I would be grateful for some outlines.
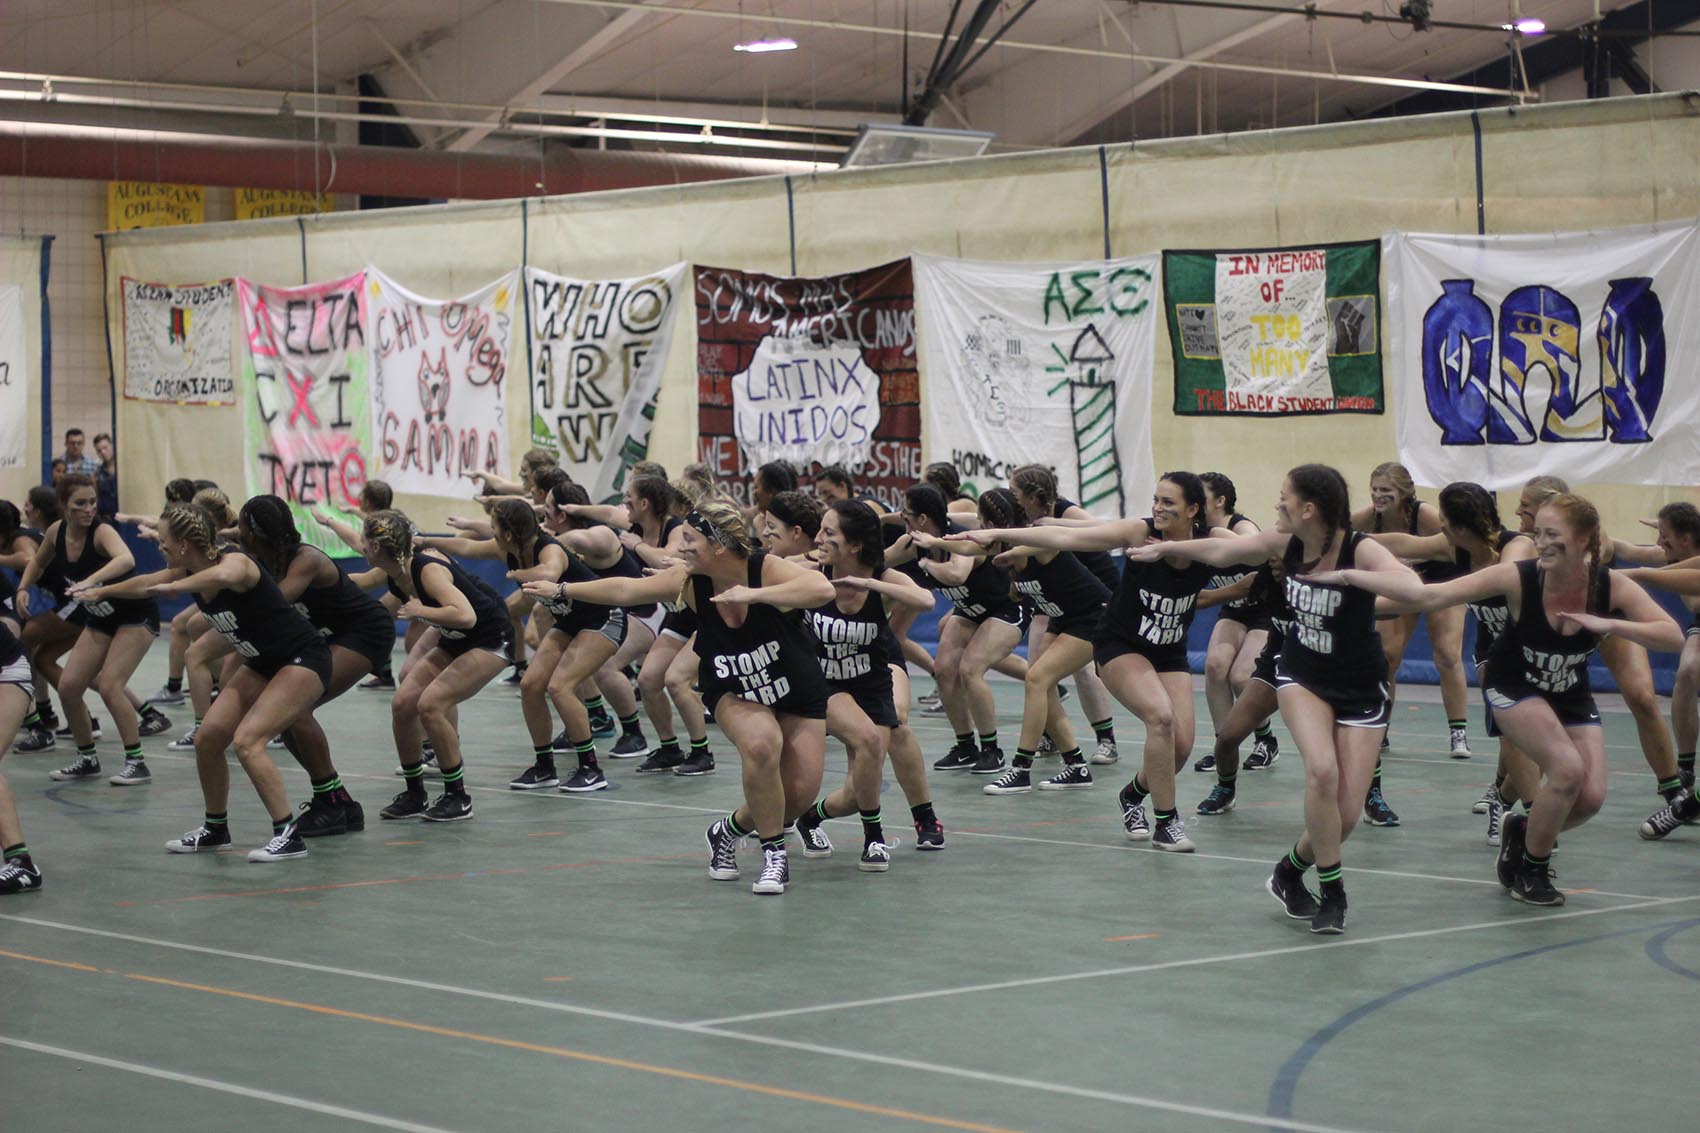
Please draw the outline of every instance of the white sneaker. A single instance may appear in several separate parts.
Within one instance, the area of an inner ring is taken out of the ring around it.
[[[1104,765],[1115,763],[1120,759],[1116,744],[1110,740],[1100,740],[1089,757],[1090,763]]]
[[[752,886],[752,892],[759,895],[782,895],[787,889],[789,877],[787,852],[782,849],[765,849],[764,854],[764,863],[761,873]]]
[[[1499,799],[1499,793],[1497,787],[1491,786],[1472,804],[1472,814],[1488,814],[1490,807]]]
[[[193,752],[195,748],[195,742],[200,725],[197,721],[180,738],[172,741],[167,746],[167,750],[175,752]]]
[[[1455,759],[1470,759],[1473,754],[1469,746],[1466,729],[1453,727],[1450,731],[1450,756]]]

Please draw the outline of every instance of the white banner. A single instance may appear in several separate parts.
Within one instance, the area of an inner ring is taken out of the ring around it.
[[[121,280],[125,367],[123,393],[129,399],[203,405],[229,405],[235,403],[235,371],[232,348],[233,280],[187,285],[156,284],[125,277]]]
[[[1700,327],[1692,316],[1700,307],[1700,228],[1687,225],[1551,234],[1482,237],[1394,233],[1384,237],[1398,454],[1419,484],[1434,486],[1467,479],[1494,490],[1517,487],[1536,474],[1554,474],[1573,482],[1684,485],[1700,482],[1700,384],[1680,376],[1700,368]]]
[[[592,501],[618,502],[629,467],[648,456],[648,443],[675,321],[675,303],[685,282],[686,264],[680,263],[646,276],[612,280],[579,280],[528,267],[525,272],[530,328],[532,444],[558,453],[561,466],[588,490]]]
[[[30,376],[28,371],[26,351],[27,338],[25,331],[21,288],[16,285],[2,285],[0,289],[0,470],[24,467],[26,457]]]
[[[1102,517],[1144,514],[1155,480],[1149,424],[1153,402],[1153,356],[1158,313],[1157,256],[1067,264],[1014,264],[955,260],[913,256],[927,390],[925,405],[931,460],[951,460],[975,491],[1003,485],[1014,466],[1038,462],[1055,470],[1060,494]]]
[[[464,477],[473,471],[507,475],[509,446],[504,402],[518,273],[514,271],[457,300],[434,300],[415,295],[370,266],[366,271],[370,325],[373,475],[400,492],[462,499],[470,488]]]

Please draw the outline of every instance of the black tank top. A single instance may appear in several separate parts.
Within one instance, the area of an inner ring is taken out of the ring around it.
[[[1242,565],[1214,568],[1209,584],[1212,589],[1220,589],[1233,585],[1250,574],[1254,574],[1259,568]],[[1262,612],[1259,602],[1250,591],[1246,596],[1226,603],[1224,608],[1246,613]],[[1232,532],[1240,522],[1250,522],[1248,517],[1236,512],[1229,516],[1225,525]]]
[[[1266,611],[1270,622],[1270,635],[1272,639],[1284,636],[1292,627],[1292,612],[1287,603],[1284,587],[1275,580],[1273,568],[1265,562],[1255,569],[1255,576],[1251,585],[1250,596],[1258,607]]]
[[[1502,594],[1467,603],[1467,609],[1476,618],[1477,626],[1473,657],[1478,666],[1487,659],[1497,638],[1504,632],[1509,616],[1508,603]],[[1471,573],[1473,563],[1467,551],[1457,548],[1454,558],[1459,575]],[[1496,537],[1495,550],[1501,552],[1518,535],[1502,527]]]
[[[1564,635],[1552,626],[1543,607],[1543,580],[1535,560],[1522,560],[1517,563],[1521,593],[1520,612],[1499,636],[1488,659],[1486,682],[1495,687],[1522,685],[1544,694],[1587,693],[1591,690],[1586,661],[1598,643],[1598,635],[1585,631]],[[1591,580],[1586,605],[1587,613],[1606,614],[1610,597],[1610,569],[1601,564]]]
[[[506,607],[501,598],[486,583],[469,574],[450,557],[433,551],[419,551],[412,556],[409,565],[410,577],[416,599],[427,608],[442,608],[442,604],[432,598],[422,583],[424,566],[433,563],[443,565],[450,571],[454,585],[469,601],[477,618],[474,626],[467,629],[453,629],[437,627],[442,638],[451,640],[469,637],[494,639],[503,637],[508,620]],[[405,601],[407,596],[392,577],[389,590]]]
[[[370,631],[394,635],[394,622],[386,609],[352,582],[338,561],[330,559],[337,572],[337,580],[326,586],[309,585],[297,599],[296,608],[324,637],[353,632]],[[313,549],[304,545],[297,548],[294,557],[313,553]]]
[[[1282,671],[1309,688],[1372,688],[1386,680],[1386,661],[1375,624],[1375,595],[1355,587],[1317,584],[1298,577],[1304,560],[1301,540],[1293,536],[1284,553],[1285,595],[1292,619],[1282,645]],[[1337,569],[1351,569],[1355,564],[1355,552],[1368,535],[1349,530],[1341,534],[1342,543],[1337,560]]]
[[[112,526],[107,519],[98,517],[87,531],[81,555],[74,561],[69,558],[67,550],[67,520],[61,522],[56,540],[56,561],[61,567],[64,586],[85,580],[111,561],[96,545],[95,534],[103,526]],[[154,599],[107,598],[95,601],[83,601],[80,606],[90,617],[105,618],[124,613],[135,614],[158,609]],[[108,579],[107,583],[119,582],[134,576],[134,568],[121,575]]]
[[[251,558],[260,576],[255,585],[245,592],[221,589],[209,600],[196,591],[193,599],[212,627],[243,657],[270,662],[289,661],[320,641],[319,632],[283,594],[264,567],[241,551],[230,551],[225,554]]]
[[[826,680],[834,684],[854,684],[869,679],[889,681],[887,666],[889,653],[886,639],[891,633],[881,594],[864,590],[862,606],[853,613],[843,612],[835,600],[807,612],[805,623],[819,643],[821,669]],[[829,568],[822,572],[831,578]]]
[[[627,578],[640,579],[645,577],[645,565],[630,549],[621,545],[620,558],[607,568],[587,567],[599,578],[623,577]],[[625,608],[636,618],[647,618],[654,614],[658,604],[651,602]]]
[[[1096,615],[1104,607],[1112,592],[1081,560],[1081,555],[1061,550],[1047,564],[1031,556],[1023,568],[1013,574],[1015,589],[1034,613],[1059,618]]]
[[[1196,612],[1197,595],[1207,584],[1214,567],[1193,561],[1177,569],[1162,559],[1150,563],[1124,559],[1121,578],[1106,608],[1105,624],[1114,626],[1121,635],[1154,647],[1183,647]],[[1148,516],[1144,521],[1149,530],[1154,530],[1153,519]]]
[[[537,600],[555,619],[557,626],[568,628],[572,624],[602,623],[612,607],[569,598],[561,598],[552,593]],[[590,568],[583,560],[548,535],[540,535],[533,544],[532,565],[536,565],[546,547],[561,547],[567,557],[567,567],[556,581],[572,584],[597,581],[602,576]],[[511,554],[505,557],[510,571],[524,568],[515,555]]]
[[[699,676],[705,690],[732,694],[769,707],[789,698],[814,696],[824,700],[825,688],[819,658],[821,650],[799,611],[782,611],[770,605],[757,603],[746,605],[744,623],[736,628],[727,625],[713,600],[713,581],[703,574],[691,577],[698,624],[696,648],[701,660]],[[767,552],[757,549],[748,556],[746,584],[753,589],[762,586],[762,569]]]
[[[1104,585],[1107,593],[1114,591],[1119,581],[1119,575],[1116,564],[1110,553],[1106,551],[1079,551],[1072,552],[1079,562],[1094,574]],[[1063,498],[1059,498],[1053,503],[1052,518],[1062,518],[1070,508],[1077,506],[1076,502]]]
[[[955,585],[943,585],[927,571],[920,571],[918,580],[950,601],[957,611],[969,618],[983,618],[989,613],[1012,605],[1010,573],[1006,568],[993,564],[989,556],[975,560],[974,566],[963,583]],[[964,530],[958,525],[947,520],[947,534],[954,534]],[[943,561],[932,556],[931,561]]]

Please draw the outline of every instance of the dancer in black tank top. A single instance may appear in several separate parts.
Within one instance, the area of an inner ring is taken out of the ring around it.
[[[1219,613],[1206,648],[1205,675],[1205,698],[1215,732],[1219,737],[1238,698],[1246,691],[1253,669],[1268,639],[1268,615],[1261,602],[1250,594],[1249,585],[1235,592],[1233,586],[1249,578],[1253,570],[1241,563],[1215,572],[1209,581],[1213,592],[1240,595],[1218,604]],[[1223,473],[1207,472],[1200,475],[1206,489],[1206,517],[1209,525],[1241,536],[1259,532],[1259,524],[1237,511],[1237,490],[1233,481]],[[1257,728],[1253,751],[1246,762],[1246,770],[1266,769],[1278,758],[1278,742],[1266,719]],[[1216,769],[1214,751],[1194,763],[1194,771],[1208,772]]]
[[[34,584],[49,602],[38,609],[33,600],[19,616],[24,625],[21,640],[32,667],[36,710],[25,722],[26,735],[19,737],[15,746],[19,752],[40,752],[56,747],[55,731],[61,723],[50,699],[61,677],[60,659],[75,645],[81,630],[67,621],[72,605],[61,563],[55,557]],[[44,531],[64,516],[57,491],[44,485],[31,488],[23,505],[23,529],[30,541],[30,555],[16,566],[20,581],[31,560],[45,541]]]
[[[830,856],[833,848],[820,823],[859,812],[863,826],[863,849],[858,868],[865,872],[884,872],[891,862],[879,808],[882,770],[887,750],[892,750],[894,767],[900,762],[899,748],[911,764],[898,778],[907,787],[919,771],[923,795],[911,799],[912,809],[932,815],[918,745],[913,740],[893,742],[899,733],[908,731],[896,707],[891,659],[895,648],[887,618],[887,610],[900,605],[922,610],[933,608],[933,595],[899,572],[885,567],[879,514],[862,502],[843,500],[826,508],[817,535],[819,564],[835,588],[835,599],[805,613],[806,623],[815,636],[828,689],[827,731],[845,745],[849,766],[844,784],[808,808],[796,824],[806,858]]]
[[[26,718],[33,715],[33,688],[29,664],[21,638],[23,630],[22,618],[9,606],[0,605],[0,760],[11,750],[13,741]],[[25,841],[11,790],[4,774],[0,773],[0,861],[0,897],[41,890],[43,882],[41,871],[35,864]]]
[[[1283,640],[1275,674],[1281,713],[1306,765],[1305,832],[1277,866],[1266,886],[1293,918],[1310,920],[1312,932],[1335,934],[1345,930],[1346,898],[1341,875],[1341,846],[1363,812],[1358,804],[1371,780],[1388,711],[1384,663],[1374,624],[1374,595],[1327,574],[1339,564],[1356,565],[1353,578],[1390,575],[1417,585],[1419,580],[1388,551],[1349,529],[1349,491],[1338,471],[1314,463],[1293,468],[1282,483],[1274,531],[1181,543],[1167,548],[1143,548],[1130,557],[1167,553],[1219,567],[1260,563],[1277,554],[1283,556],[1284,590],[1293,621]],[[1321,903],[1304,885],[1303,872],[1316,863],[1323,890]]]
[[[1008,530],[983,530],[967,533],[974,542],[1014,541],[1038,548],[1077,551],[1146,546],[1147,556],[1127,555],[1122,575],[1094,634],[1094,657],[1107,689],[1146,725],[1142,767],[1119,794],[1124,830],[1129,840],[1150,840],[1157,850],[1188,853],[1195,849],[1175,806],[1175,772],[1186,762],[1194,737],[1194,709],[1185,638],[1210,571],[1187,560],[1168,560],[1163,551],[1170,541],[1205,533],[1203,483],[1190,472],[1176,471],[1162,475],[1154,491],[1152,518],[1111,520],[1087,526],[1045,526]],[[1147,818],[1144,805],[1148,796],[1154,808],[1155,828]]]
[[[645,578],[612,577],[563,587],[563,598],[626,605],[667,600],[680,595],[697,614],[703,698],[742,758],[745,804],[709,828],[710,876],[719,881],[737,879],[736,844],[746,834],[757,833],[763,848],[763,869],[752,890],[759,894],[783,894],[790,879],[783,831],[787,819],[801,814],[818,795],[823,770],[827,689],[818,661],[819,645],[803,623],[801,611],[828,603],[836,592],[825,576],[755,549],[743,514],[731,503],[704,501],[687,517],[679,564]]]
[[[1277,667],[1285,632],[1291,627],[1291,612],[1285,601],[1283,558],[1277,554],[1226,588],[1226,592],[1243,592],[1247,602],[1256,608],[1265,624],[1264,641],[1248,677],[1225,718],[1216,726],[1212,752],[1207,758],[1218,779],[1195,812],[1202,816],[1222,815],[1235,809],[1240,771],[1268,770],[1279,757],[1279,748],[1268,722],[1279,707],[1277,695]],[[1239,749],[1246,738],[1257,735],[1252,754],[1242,764]],[[1195,769],[1206,764],[1201,759]]]
[[[1420,588],[1376,578],[1372,584],[1386,596],[1425,610],[1503,596],[1510,613],[1485,667],[1485,692],[1499,727],[1543,770],[1544,782],[1527,816],[1515,815],[1504,820],[1498,866],[1499,878],[1515,899],[1537,905],[1563,905],[1565,896],[1551,885],[1549,858],[1559,832],[1582,824],[1604,804],[1607,782],[1603,737],[1588,681],[1587,660],[1601,638],[1614,633],[1649,649],[1674,652],[1682,649],[1682,630],[1633,580],[1604,566],[1598,512],[1582,497],[1561,493],[1540,506],[1534,520],[1535,559],[1500,563],[1455,580]]]
[[[433,628],[423,638],[392,700],[392,731],[406,786],[380,814],[385,819],[421,818],[434,822],[470,819],[474,810],[465,786],[461,745],[456,723],[458,704],[474,695],[505,668],[510,619],[501,597],[437,551],[415,550],[413,525],[402,512],[386,509],[367,516],[363,529],[367,560],[387,579],[389,590],[382,600],[395,616],[423,621]],[[443,778],[445,791],[436,801],[428,801],[423,780],[422,737],[430,738]]]

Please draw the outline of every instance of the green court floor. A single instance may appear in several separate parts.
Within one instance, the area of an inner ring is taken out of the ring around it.
[[[497,684],[463,710],[476,820],[444,826],[378,822],[375,812],[398,788],[385,696],[354,692],[321,714],[345,777],[371,817],[364,833],[315,841],[306,860],[255,866],[242,853],[172,857],[162,844],[199,823],[202,807],[190,757],[166,753],[167,735],[146,742],[155,782],[135,788],[48,780],[70,750],[5,759],[46,890],[0,904],[0,1129],[19,1133],[107,1128],[194,1130],[685,1130],[709,1127],[865,1130],[1452,1130],[1484,1125],[1569,1130],[1685,1127],[1697,1096],[1693,1004],[1700,1001],[1700,828],[1644,844],[1635,828],[1659,803],[1626,714],[1605,713],[1613,792],[1597,820],[1564,836],[1555,864],[1569,905],[1549,912],[1514,904],[1496,883],[1483,819],[1469,812],[1494,772],[1487,740],[1469,762],[1446,758],[1444,717],[1430,690],[1412,690],[1397,710],[1385,790],[1403,825],[1359,830],[1347,847],[1348,934],[1323,940],[1283,917],[1262,881],[1301,827],[1302,768],[1291,744],[1272,771],[1244,775],[1235,813],[1188,822],[1198,853],[1166,856],[1124,840],[1114,795],[1138,756],[1140,725],[1118,714],[1122,764],[1099,768],[1092,791],[985,797],[983,777],[936,773],[931,786],[949,848],[918,854],[895,786],[884,807],[888,830],[904,832],[888,874],[859,873],[855,822],[828,824],[841,850],[829,860],[792,859],[792,891],[778,899],[750,894],[758,856],[746,849],[741,883],[710,881],[702,830],[739,799],[737,758],[713,732],[720,772],[698,780],[634,775],[632,762],[607,762],[613,789],[587,798],[504,788],[530,759],[514,692]],[[244,851],[270,832],[257,801],[236,770],[231,828]],[[931,759],[950,744],[943,718],[916,718]],[[1187,815],[1214,780],[1186,770],[1180,791]],[[996,686],[1012,751],[1019,686]],[[157,647],[134,684],[140,692],[160,685],[165,653]],[[304,774],[285,768],[298,800],[308,793]],[[120,747],[110,734],[100,752],[116,768]],[[842,773],[843,755],[829,751],[828,782]]]

